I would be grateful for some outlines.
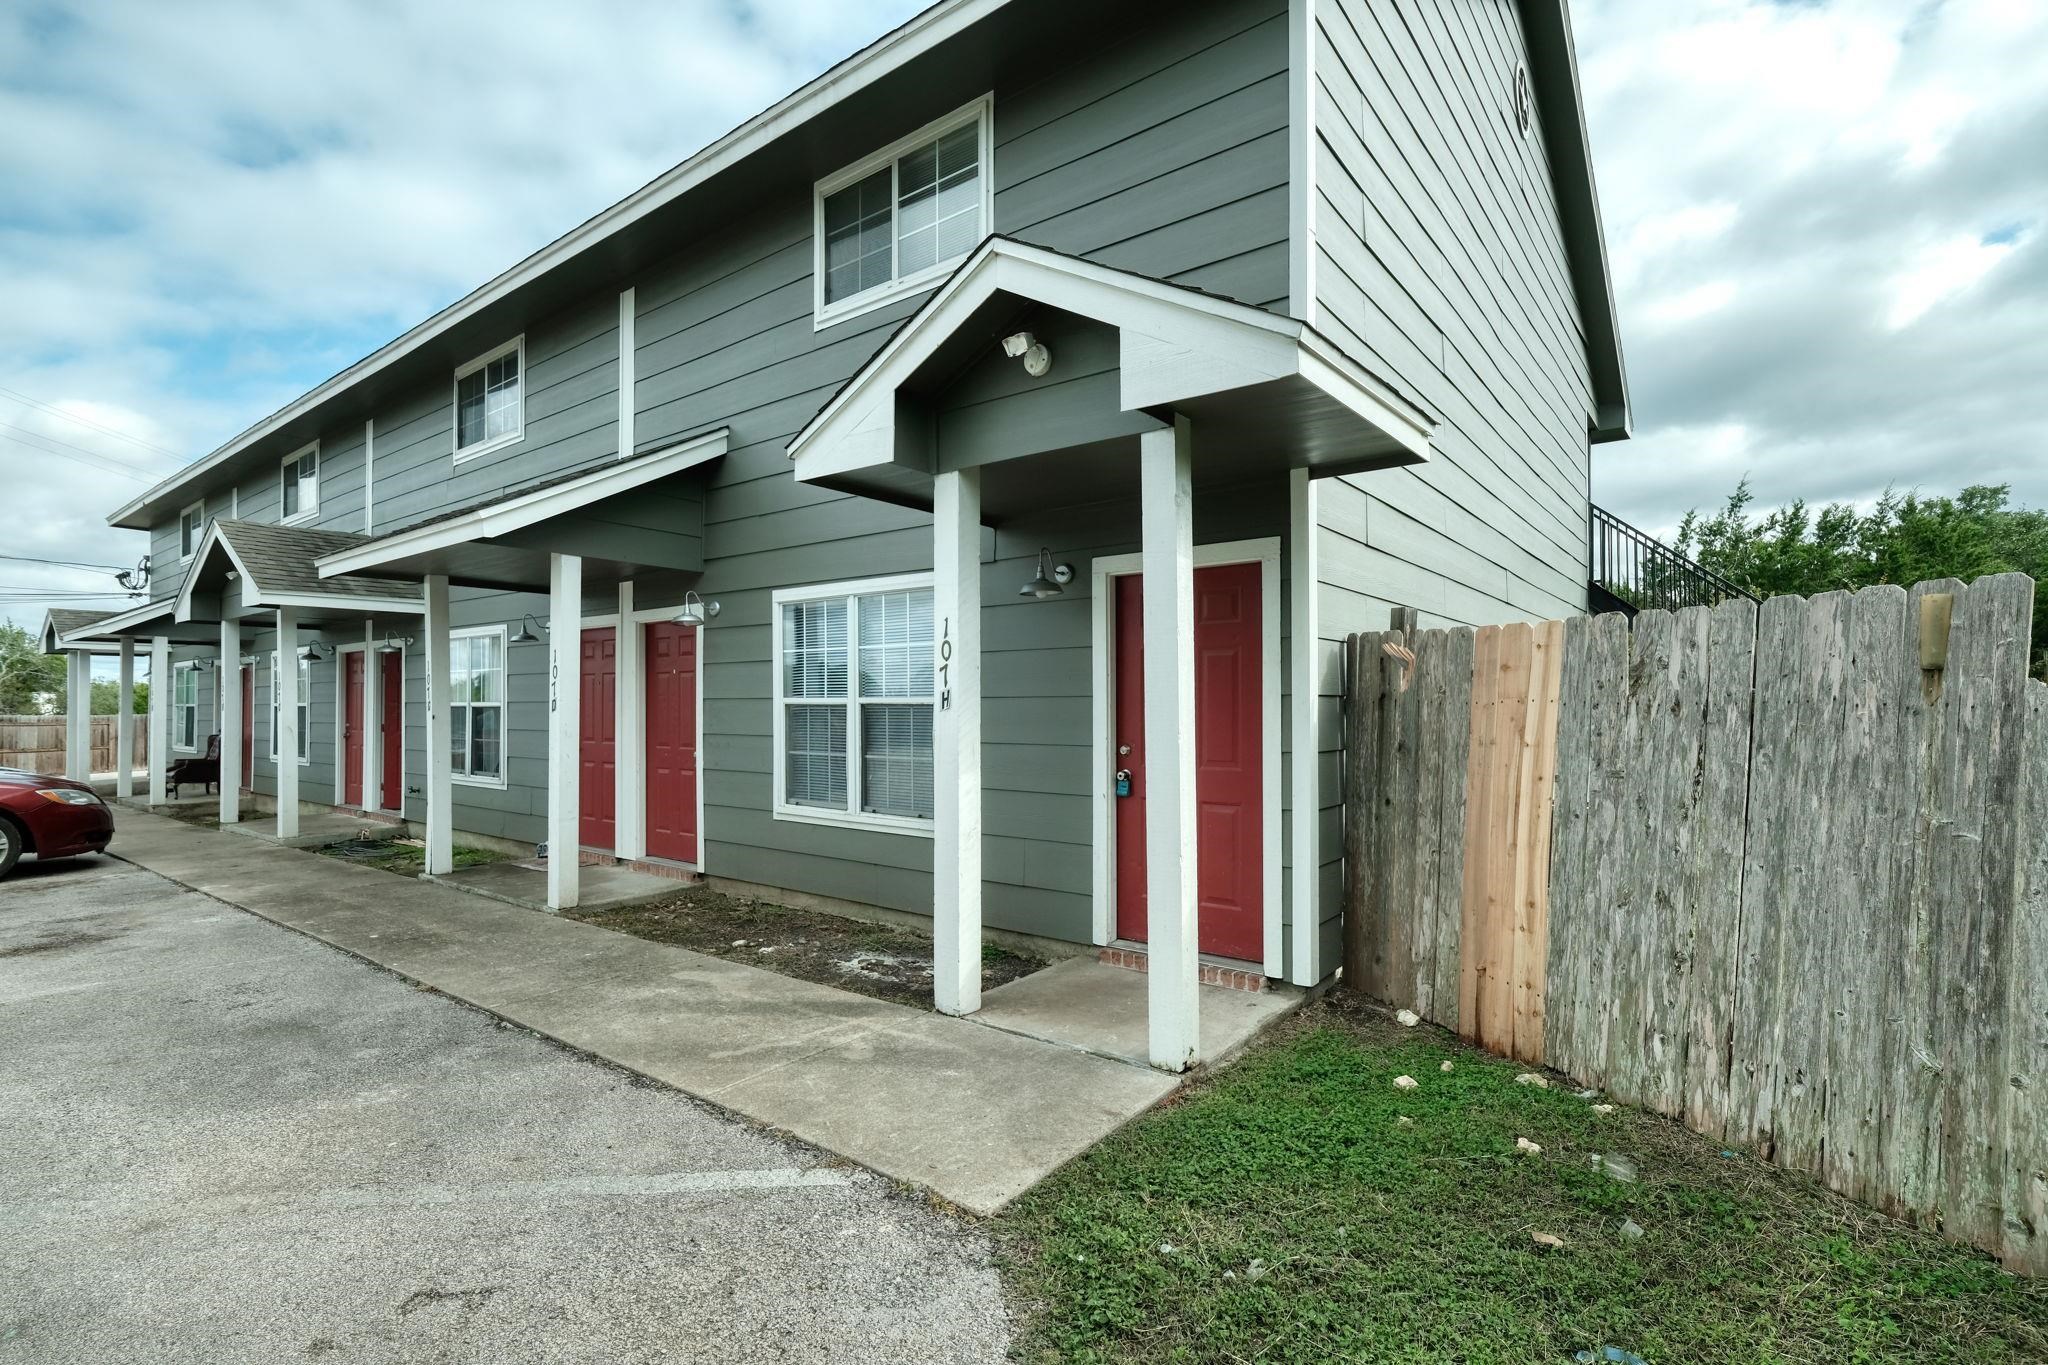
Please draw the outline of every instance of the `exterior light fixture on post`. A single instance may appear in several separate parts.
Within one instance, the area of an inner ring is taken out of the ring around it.
[[[541,643],[544,634],[551,629],[549,623],[537,621],[533,615],[527,614],[522,619],[519,629],[510,637],[509,644],[524,644]]]
[[[1049,371],[1052,363],[1049,349],[1027,331],[1013,334],[1003,338],[1002,345],[1007,357],[1022,359],[1027,374],[1034,378],[1044,377]]]
[[[1019,596],[1042,600],[1063,595],[1065,584],[1073,581],[1074,571],[1070,564],[1053,564],[1050,548],[1041,548],[1037,572],[1033,580],[1020,589]]]
[[[694,591],[686,591],[682,606],[671,622],[680,625],[701,625],[719,614],[720,604],[715,600],[707,603]]]

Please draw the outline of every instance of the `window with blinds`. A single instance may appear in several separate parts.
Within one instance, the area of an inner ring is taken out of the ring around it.
[[[791,590],[777,594],[777,812],[791,817],[866,824],[928,824],[934,815],[933,714],[935,695],[933,597],[928,578]]]

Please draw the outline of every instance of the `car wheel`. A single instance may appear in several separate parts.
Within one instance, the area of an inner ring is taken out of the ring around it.
[[[21,830],[8,818],[0,815],[0,878],[5,878],[15,866],[23,849],[24,839]]]

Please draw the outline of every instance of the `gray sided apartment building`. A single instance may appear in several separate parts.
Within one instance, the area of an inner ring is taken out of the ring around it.
[[[152,600],[51,636],[51,648],[164,648],[174,669],[163,718],[174,758],[221,733],[255,793],[403,816],[443,844],[467,836],[585,848],[759,886],[935,917],[941,962],[987,925],[1062,941],[1161,947],[1159,905],[1177,905],[1176,963],[1202,953],[1305,985],[1334,970],[1341,875],[1338,640],[1408,605],[1428,624],[1540,619],[1586,609],[1590,444],[1627,435],[1627,403],[1564,0],[1205,0],[1116,6],[945,0],[655,181],[110,516],[151,536]]]

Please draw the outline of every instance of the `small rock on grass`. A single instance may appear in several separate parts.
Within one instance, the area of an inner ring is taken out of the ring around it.
[[[1641,1239],[1645,1234],[1645,1230],[1631,1219],[1624,1219],[1619,1228],[1619,1232],[1624,1239],[1632,1241]]]
[[[1451,1072],[1454,1068],[1453,1061],[1446,1060],[1441,1063],[1439,1068],[1440,1072],[1447,1073]]]
[[[1533,1086],[1539,1088],[1548,1088],[1548,1079],[1537,1073],[1529,1072],[1520,1074],[1516,1078],[1516,1083],[1520,1085]]]
[[[1396,1012],[1395,1017],[1396,1022],[1405,1027],[1413,1028],[1419,1025],[1420,1019],[1416,1013],[1407,1009],[1403,1009]]]
[[[1565,1244],[1562,1238],[1550,1233],[1542,1231],[1532,1231],[1532,1239],[1537,1245],[1549,1249],[1562,1249]]]
[[[1397,1089],[1406,1090],[1412,1090],[1417,1088],[1419,1084],[1412,1076],[1402,1075],[1395,1078],[1393,1084]]]
[[[1603,1116],[1612,1114],[1616,1108],[1613,1104],[1604,1103],[1600,1104],[1595,1104],[1590,1106],[1591,1112]]]
[[[1527,1155],[1539,1155],[1543,1150],[1540,1145],[1524,1137],[1517,1137],[1516,1146],[1519,1151]]]
[[[1397,1126],[1404,1127],[1413,1127],[1413,1120],[1410,1116],[1404,1115],[1397,1115]]]

